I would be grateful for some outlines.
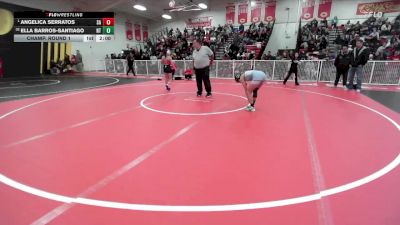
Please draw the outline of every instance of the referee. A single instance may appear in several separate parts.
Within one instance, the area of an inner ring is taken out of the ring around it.
[[[197,39],[193,41],[194,52],[193,50],[193,65],[195,72],[196,76],[197,88],[197,95],[199,98],[202,94],[203,89],[202,82],[204,82],[204,86],[207,93],[206,97],[210,97],[212,96],[210,79],[209,74],[210,69],[209,68],[213,61],[213,54],[212,50],[208,47],[206,46],[202,46],[201,41]]]

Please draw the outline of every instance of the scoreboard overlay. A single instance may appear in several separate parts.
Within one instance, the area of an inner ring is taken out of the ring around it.
[[[115,21],[113,12],[38,12],[31,11],[27,12],[14,12],[14,42],[105,42],[114,40],[114,29]]]

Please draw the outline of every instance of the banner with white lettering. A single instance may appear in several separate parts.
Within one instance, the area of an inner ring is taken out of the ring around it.
[[[186,21],[186,27],[189,28],[199,28],[197,27],[209,28],[211,27],[212,19],[212,17],[198,17],[196,18],[191,18]]]
[[[128,40],[132,40],[133,38],[133,34],[132,23],[128,21],[126,23],[126,37]]]
[[[235,22],[235,3],[229,3],[226,7],[226,23],[229,24],[234,24]]]
[[[148,26],[147,25],[143,25],[143,41],[148,41]]]
[[[276,3],[276,0],[267,0],[265,7],[265,16],[264,21],[271,22],[275,20]]]
[[[243,24],[247,23],[248,13],[248,3],[240,3],[238,7],[239,8],[238,19],[239,24]]]
[[[135,40],[137,41],[141,41],[141,26],[140,24],[136,24],[134,25],[135,31]]]
[[[261,21],[261,14],[262,2],[260,1],[257,1],[253,3],[255,4],[251,7],[251,22],[257,23]]]

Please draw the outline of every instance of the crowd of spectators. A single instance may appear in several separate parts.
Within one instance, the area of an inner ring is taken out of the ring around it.
[[[368,59],[375,60],[400,60],[400,14],[393,21],[384,16],[378,18],[373,16],[370,17],[362,23],[359,21],[354,22],[348,21],[342,25],[336,16],[330,20],[324,19],[319,21],[315,19],[309,22],[301,28],[301,33],[298,45],[298,51],[301,59],[306,60],[322,59],[329,60],[335,59],[342,46],[348,46],[350,51],[355,48],[357,40],[362,40],[365,46],[369,48],[370,55]],[[269,51],[262,56],[263,60],[286,59],[290,59],[290,56],[294,55],[294,50],[282,50],[273,55]],[[329,35],[332,32],[335,36],[334,45],[329,45]]]
[[[290,56],[294,55],[295,49],[291,50],[281,50],[274,54],[268,51],[263,54],[257,55],[254,49],[250,50],[247,46],[256,45],[263,52],[266,45],[272,32],[273,24],[260,22],[259,24],[253,23],[247,27],[241,25],[235,28],[231,25],[226,24],[210,28],[199,27],[191,29],[185,28],[182,32],[179,28],[173,29],[168,29],[156,39],[154,44],[150,41],[146,42],[143,48],[138,50],[134,49],[129,50],[134,54],[135,60],[140,60],[159,59],[169,51],[173,59],[178,60],[191,60],[193,50],[192,41],[197,38],[203,40],[204,44],[210,47],[216,57],[219,48],[223,50],[223,60],[251,60],[255,59],[270,60],[281,60],[290,59]],[[331,19],[324,19],[319,21],[315,19],[309,22],[302,27],[300,33],[300,38],[297,45],[300,59],[305,60],[312,60],[316,59],[329,60],[334,60],[343,45],[348,46],[350,51],[355,47],[356,41],[360,39],[364,41],[364,46],[368,47],[370,52],[370,59],[377,60],[400,60],[400,15],[391,20],[383,15],[379,18],[372,16],[363,22],[357,21],[354,22],[348,21],[342,24],[336,16]],[[112,54],[105,58],[118,59],[125,59],[129,52],[125,51],[118,54]],[[335,36],[333,43],[329,44],[329,34],[334,32]]]
[[[380,17],[376,17],[372,16],[363,22],[357,21],[353,24],[349,19],[346,23],[340,24],[336,16],[332,21],[323,20],[319,22],[315,20],[304,26],[302,30],[302,42],[300,46],[300,51],[307,53],[317,54],[319,59],[324,59],[324,56],[328,56],[328,60],[334,58],[337,53],[344,45],[349,47],[350,50],[354,49],[357,40],[362,40],[371,53],[369,57],[372,60],[400,60],[400,41],[399,37],[400,31],[400,15],[393,20],[392,21],[383,15]],[[327,38],[330,30],[332,32],[336,35],[334,42],[335,46],[329,46]],[[331,57],[329,57],[329,52],[332,52]]]
[[[236,28],[231,25],[226,24],[223,26],[219,25],[216,27],[208,28],[198,27],[191,29],[185,28],[182,32],[179,28],[173,29],[169,29],[157,38],[155,44],[148,40],[144,45],[143,49],[131,49],[117,54],[113,53],[109,55],[106,55],[106,59],[125,59],[129,52],[133,52],[135,60],[141,60],[160,59],[168,52],[170,52],[173,59],[178,60],[191,60],[193,50],[192,41],[195,39],[203,40],[203,44],[209,47],[214,53],[214,58],[219,48],[223,51],[223,59],[229,60],[230,59],[240,60],[249,59],[253,59],[257,58],[255,50],[250,50],[246,47],[249,45],[258,45],[261,51],[265,48],[272,31],[273,24],[261,22],[257,24],[253,22],[246,30],[243,24]]]

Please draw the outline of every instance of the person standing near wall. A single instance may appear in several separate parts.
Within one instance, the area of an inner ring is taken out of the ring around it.
[[[135,71],[133,66],[134,64],[134,56],[132,52],[130,52],[126,58],[128,67],[128,70],[126,75],[128,76],[129,72],[132,71],[133,76],[136,76]]]
[[[348,52],[348,48],[347,46],[343,46],[341,51],[339,55],[336,58],[334,64],[336,68],[337,72],[336,73],[336,78],[334,84],[335,87],[337,87],[340,77],[343,76],[343,87],[346,87],[347,81],[347,77],[350,65],[350,56]]]
[[[78,72],[82,72],[83,70],[83,60],[82,55],[81,55],[79,50],[76,50],[76,67]]]
[[[356,47],[350,54],[350,61],[349,80],[349,84],[347,85],[347,89],[352,89],[354,88],[353,84],[355,75],[357,75],[357,84],[355,88],[357,92],[361,91],[362,82],[363,68],[365,66],[368,61],[369,57],[369,50],[364,46],[363,45],[363,41],[360,39],[356,41]]]
[[[292,56],[290,68],[288,73],[284,80],[283,84],[286,85],[287,81],[290,77],[293,72],[295,75],[295,83],[297,87],[299,85],[298,78],[298,65],[300,62],[299,58],[299,54],[300,53],[296,52],[293,57]]]
[[[212,50],[208,47],[206,46],[202,46],[201,42],[199,39],[195,39],[193,42],[194,49],[193,54],[193,67],[195,71],[196,76],[197,88],[197,96],[199,97],[202,95],[203,87],[202,83],[204,82],[204,86],[206,90],[207,94],[206,97],[211,97],[212,95],[212,91],[210,79],[209,74],[210,69],[210,65],[212,65],[213,61],[213,54]]]

